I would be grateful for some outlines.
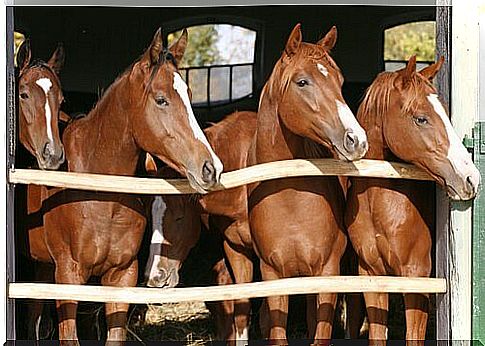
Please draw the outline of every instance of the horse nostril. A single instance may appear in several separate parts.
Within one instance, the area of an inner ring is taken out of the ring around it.
[[[345,134],[344,145],[345,149],[350,152],[352,152],[356,150],[356,149],[359,145],[359,140],[357,135],[356,135],[351,131],[347,131]]]
[[[44,146],[42,153],[42,157],[46,160],[51,156],[51,146],[48,141]]]
[[[470,177],[469,175],[466,179],[466,180],[468,187],[469,188],[473,191],[474,191],[475,187],[474,183],[473,183],[471,175]]]
[[[202,169],[202,177],[203,181],[207,183],[211,183],[215,181],[216,177],[216,171],[214,166],[212,162],[208,161],[205,161],[205,162]]]

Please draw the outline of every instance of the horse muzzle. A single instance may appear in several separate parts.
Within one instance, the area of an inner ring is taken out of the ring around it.
[[[446,182],[446,190],[448,195],[452,200],[459,201],[467,201],[475,198],[478,193],[480,182],[480,175],[478,171],[476,172],[479,174],[471,174],[462,179],[456,180],[457,181]]]
[[[148,287],[161,288],[172,288],[178,286],[179,280],[178,270],[175,266],[169,269],[161,268],[159,266],[157,274],[149,278],[147,285]]]
[[[196,191],[202,194],[205,194],[215,189],[219,186],[220,182],[220,177],[222,169],[218,169],[214,163],[210,160],[206,160],[202,165],[202,169],[188,169],[186,174],[190,184]]]
[[[59,168],[61,164],[65,162],[65,153],[64,148],[62,144],[56,145],[50,142],[46,142],[40,155],[37,155],[37,160],[40,168],[44,170],[55,170]]]
[[[347,129],[344,134],[341,144],[334,145],[334,148],[337,153],[339,158],[343,160],[352,161],[358,160],[365,156],[367,152],[368,148],[368,143],[366,134],[363,131],[355,132],[351,129]]]

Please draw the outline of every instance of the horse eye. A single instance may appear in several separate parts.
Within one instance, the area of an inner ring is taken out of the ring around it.
[[[159,96],[157,97],[156,97],[155,101],[158,106],[168,106],[168,102],[163,96]]]
[[[309,84],[307,80],[303,79],[301,81],[300,79],[297,83],[297,84],[299,87],[303,87]]]
[[[29,97],[29,95],[27,93],[23,92],[21,94],[20,92],[20,97],[23,99],[28,99]]]
[[[426,117],[422,116],[416,116],[418,117],[414,117],[414,122],[418,125],[420,126],[428,124],[428,119]]]

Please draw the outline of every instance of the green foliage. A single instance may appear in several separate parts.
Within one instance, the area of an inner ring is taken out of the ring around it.
[[[219,53],[216,44],[218,36],[218,33],[215,25],[204,25],[200,26],[196,26],[188,28],[188,42],[184,57],[179,67],[189,67],[210,65],[217,61],[219,57]],[[168,40],[169,44],[173,41],[175,37],[180,37],[182,30],[168,35]]]
[[[386,30],[385,32],[384,55],[384,60],[406,60],[414,54],[416,54],[418,61],[435,61],[435,21],[428,21],[426,22],[417,22],[400,25]]]

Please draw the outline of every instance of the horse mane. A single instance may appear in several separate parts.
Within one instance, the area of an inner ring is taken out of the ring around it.
[[[141,55],[123,71],[118,75],[114,81],[110,84],[108,88],[102,91],[99,96],[98,100],[92,110],[87,114],[89,115],[96,112],[100,105],[102,103],[106,96],[110,94],[110,93],[119,82],[121,80],[131,72],[136,63],[137,63],[144,57],[145,52]],[[173,55],[167,48],[163,48],[159,55],[158,59],[150,74],[149,81],[147,85],[147,89],[151,84],[156,74],[161,66],[166,62],[171,63],[178,69],[177,63]],[[144,95],[145,98],[145,92]]]
[[[389,111],[391,91],[396,89],[396,81],[403,76],[404,69],[393,72],[384,72],[380,73],[366,91],[364,98],[358,110],[357,119],[362,122],[370,122],[372,113],[378,118]],[[414,73],[407,81],[406,79],[403,108],[403,112],[410,113],[416,112],[418,105],[418,98],[427,92],[430,88],[435,91],[433,84],[429,80],[418,73]]]
[[[331,57],[328,50],[321,46],[320,45],[302,42],[297,52],[292,57],[287,57],[284,53],[276,64],[271,75],[262,90],[259,105],[261,108],[261,100],[268,98],[273,104],[278,104],[281,98],[287,90],[295,70],[301,60],[309,60],[316,63],[323,60],[327,62],[331,67],[339,71],[340,70],[335,62]]]

